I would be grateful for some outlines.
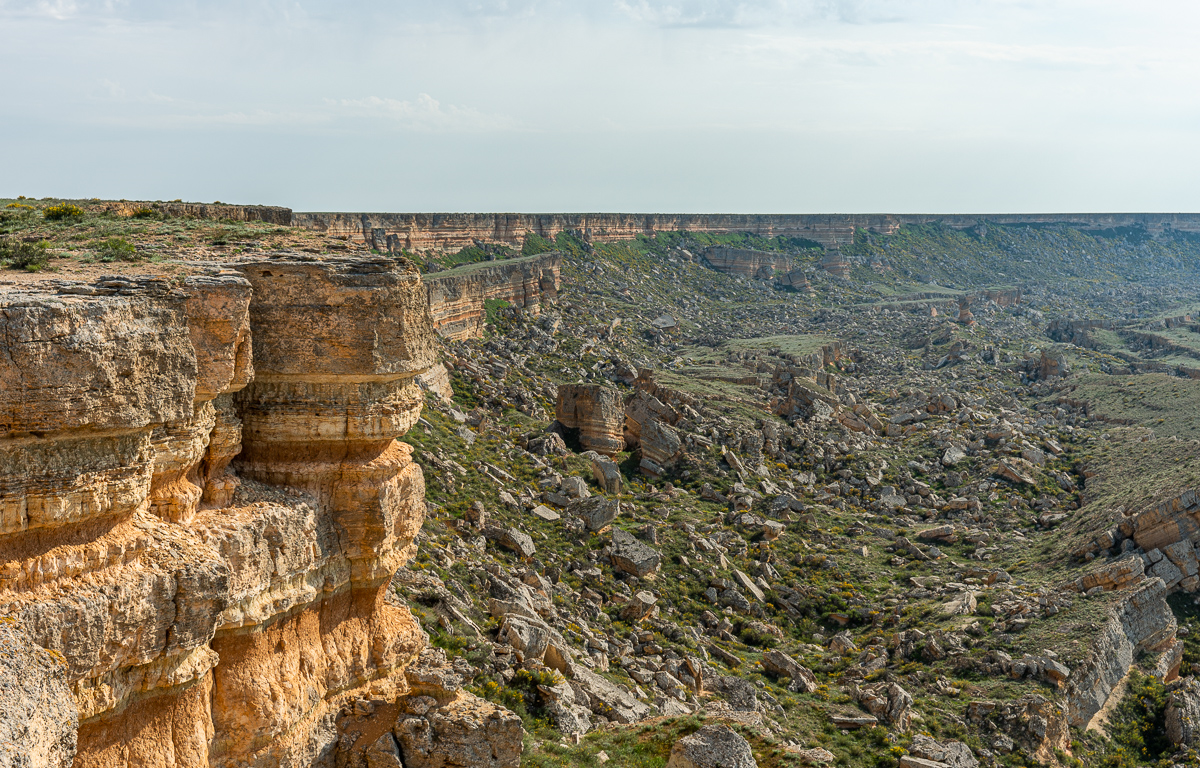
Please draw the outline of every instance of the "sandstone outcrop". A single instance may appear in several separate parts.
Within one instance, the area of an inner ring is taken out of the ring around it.
[[[787,272],[792,266],[791,259],[781,254],[751,249],[722,246],[713,246],[704,250],[702,256],[707,265],[718,271],[743,277],[758,279],[771,279],[776,272]]]
[[[413,379],[433,365],[434,351],[427,293],[417,273],[386,259],[311,259],[288,257],[242,264],[186,279],[180,287],[156,278],[107,279],[93,285],[46,283],[41,290],[0,294],[0,613],[15,620],[30,640],[64,662],[23,681],[33,694],[70,690],[69,711],[38,728],[78,722],[76,766],[330,766],[338,749],[338,715],[355,700],[372,697],[402,708],[415,684],[404,672],[425,646],[425,636],[410,613],[384,599],[392,573],[411,556],[424,513],[424,482],[408,447],[396,441],[418,418],[423,397]],[[64,753],[69,740],[50,733],[39,741]]]
[[[579,440],[584,450],[592,450],[611,457],[623,450],[625,446],[624,436],[625,416],[624,403],[620,392],[612,387],[593,384],[571,384],[559,386],[557,394],[556,421],[567,429],[578,430]]]
[[[445,338],[462,339],[482,336],[486,320],[486,301],[502,301],[536,315],[540,312],[543,302],[553,301],[557,295],[562,253],[552,252],[539,255],[465,265],[455,269],[426,276],[424,280],[428,291],[430,311],[435,329]]]

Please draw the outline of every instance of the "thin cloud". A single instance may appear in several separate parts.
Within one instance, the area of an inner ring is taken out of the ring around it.
[[[372,96],[360,99],[342,99],[330,103],[338,108],[339,116],[361,116],[382,118],[409,129],[421,131],[480,132],[515,129],[520,127],[517,121],[505,115],[486,113],[473,108],[455,105],[445,105],[425,92],[412,101]]]

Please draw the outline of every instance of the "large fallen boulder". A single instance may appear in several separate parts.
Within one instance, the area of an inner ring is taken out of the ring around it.
[[[649,576],[656,573],[661,563],[661,554],[657,551],[622,529],[616,528],[613,532],[610,559],[614,569],[642,578]]]
[[[612,523],[617,517],[619,513],[619,501],[598,496],[595,496],[573,502],[565,509],[567,513],[578,517],[582,520],[589,531],[598,531]]]
[[[596,673],[577,665],[571,668],[570,674],[577,691],[585,693],[588,701],[579,703],[587,705],[594,713],[623,724],[634,723],[650,715],[650,706],[639,701],[622,688]]]
[[[711,724],[692,734],[679,740],[673,747],[666,768],[757,768],[757,763],[747,740],[728,726],[723,724]]]
[[[614,456],[625,447],[624,434],[625,410],[621,393],[613,387],[597,384],[572,384],[559,386],[557,395],[556,420],[566,428],[578,430],[580,444],[587,450],[592,450],[608,456]]]
[[[812,671],[781,651],[771,649],[765,652],[761,662],[764,669],[770,675],[781,678],[790,678],[789,691],[811,693],[819,688],[816,679]]]

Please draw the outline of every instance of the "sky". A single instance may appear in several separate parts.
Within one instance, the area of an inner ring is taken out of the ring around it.
[[[285,205],[296,210],[593,212],[946,212],[1199,211],[1200,207],[1200,47],[1195,42],[1200,3],[1154,0],[465,0],[0,0],[0,195],[216,201]]]

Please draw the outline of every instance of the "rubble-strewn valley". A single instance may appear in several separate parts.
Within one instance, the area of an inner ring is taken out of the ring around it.
[[[565,217],[487,223],[215,205],[14,199],[0,204],[0,392],[0,766],[426,768],[548,766],[1103,766],[1200,765],[1200,321],[1200,238],[1171,217],[1017,217],[889,220],[704,217],[612,218],[613,231]]]

